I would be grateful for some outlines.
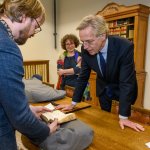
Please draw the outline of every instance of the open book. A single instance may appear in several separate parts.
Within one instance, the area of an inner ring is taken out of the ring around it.
[[[59,110],[55,110],[55,108],[51,103],[45,106],[45,107],[50,109],[51,110],[53,111],[51,112],[46,112],[41,115],[41,118],[46,122],[53,122],[54,120],[55,119],[56,119],[57,117],[58,121],[59,124],[73,120],[77,119],[76,118],[76,115],[74,113],[70,113],[66,114]]]

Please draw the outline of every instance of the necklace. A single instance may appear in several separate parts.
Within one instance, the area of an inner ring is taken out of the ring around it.
[[[6,28],[9,36],[13,41],[14,39],[14,38],[12,34],[12,32],[8,25],[4,20],[0,19],[0,21]]]

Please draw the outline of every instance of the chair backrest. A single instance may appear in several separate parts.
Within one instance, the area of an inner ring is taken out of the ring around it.
[[[27,149],[32,150],[40,150],[40,148],[32,143],[26,136],[22,135],[21,136],[21,140],[23,144]]]
[[[49,60],[31,60],[29,61],[24,61],[24,75],[25,79],[29,79],[30,78],[34,75],[37,74],[41,76],[42,76],[42,81],[46,82],[50,82],[49,77]]]
[[[75,88],[67,85],[65,86],[66,96],[67,96],[72,98],[73,96],[73,95]]]

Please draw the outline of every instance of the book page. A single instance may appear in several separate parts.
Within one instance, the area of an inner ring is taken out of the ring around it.
[[[52,112],[46,112],[41,115],[41,117],[44,121],[49,122],[51,122],[55,120],[53,119],[58,119],[58,123],[61,123],[59,124],[66,122],[76,119],[76,117],[74,113],[70,113],[66,114],[62,112],[59,110],[55,110]]]
[[[49,105],[43,106],[51,110],[55,110],[55,108],[51,103],[47,104]]]

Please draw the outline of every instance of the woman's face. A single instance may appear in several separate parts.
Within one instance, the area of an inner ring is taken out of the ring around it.
[[[66,49],[69,53],[70,52],[74,51],[75,47],[74,41],[73,41],[69,39],[68,40],[67,39],[65,43]]]

